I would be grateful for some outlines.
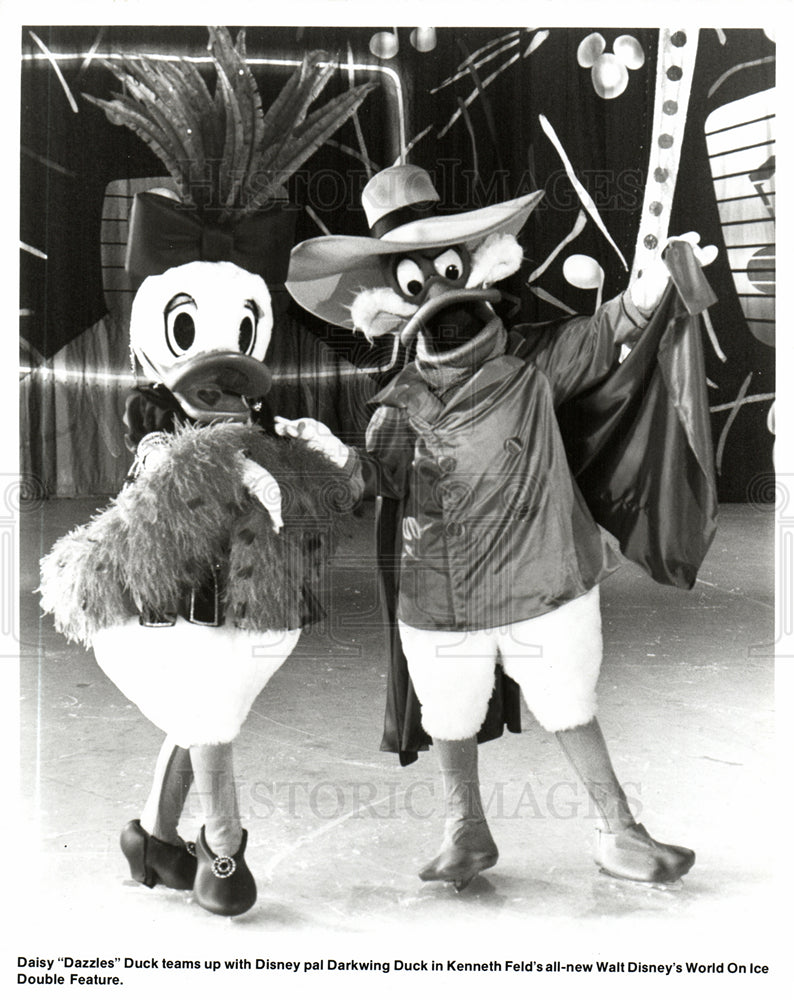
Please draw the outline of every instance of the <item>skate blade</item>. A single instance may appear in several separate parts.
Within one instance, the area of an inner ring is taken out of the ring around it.
[[[459,863],[446,866],[436,867],[437,859],[418,873],[419,877],[424,881],[454,881],[460,878],[464,878],[471,873],[475,874],[480,871],[488,869],[496,865],[498,861],[498,855],[483,855],[468,859],[468,863]]]
[[[614,873],[604,868],[599,866],[598,869],[600,873],[606,876],[610,879],[630,885],[664,891],[670,891],[677,892],[683,890],[683,882],[681,877],[669,882],[657,881],[650,881],[632,878]]]
[[[482,872],[495,866],[498,861],[498,857],[484,857],[479,859],[467,868],[457,871],[426,869],[418,874],[423,881],[439,881],[452,884],[457,892],[461,892]]]

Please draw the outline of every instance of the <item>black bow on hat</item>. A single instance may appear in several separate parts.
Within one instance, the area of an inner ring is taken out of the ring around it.
[[[200,215],[195,209],[153,192],[143,192],[135,196],[131,214],[125,267],[137,285],[150,275],[161,274],[170,268],[194,261],[229,261],[250,272],[260,275],[271,289],[284,283],[288,270],[290,250],[293,242],[297,207],[284,203],[257,211],[232,224],[215,225],[206,211]]]

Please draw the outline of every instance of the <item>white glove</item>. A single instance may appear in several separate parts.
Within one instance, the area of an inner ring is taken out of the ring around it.
[[[712,245],[699,247],[700,235],[694,231],[679,236],[669,237],[660,249],[659,253],[655,260],[641,272],[640,276],[630,285],[628,290],[632,301],[641,311],[651,313],[658,305],[667,286],[670,275],[662,259],[662,252],[670,242],[687,241],[693,248],[696,259],[703,266],[711,264],[718,254],[717,247]]]
[[[171,448],[172,436],[163,431],[156,431],[146,434],[141,440],[136,449],[136,458],[134,474],[136,476],[143,472],[151,472],[160,466],[166,459]]]
[[[273,523],[274,529],[277,535],[284,524],[281,514],[282,498],[280,487],[272,475],[264,468],[252,460],[240,455],[240,460],[242,480],[246,488],[262,505],[267,511]]]
[[[341,468],[347,463],[351,450],[332,433],[326,425],[312,418],[302,418],[298,420],[290,420],[277,416],[274,421],[276,433],[282,436],[295,438],[304,441],[310,448],[323,454],[333,463]]]

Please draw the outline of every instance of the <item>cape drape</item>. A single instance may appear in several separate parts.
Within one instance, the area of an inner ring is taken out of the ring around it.
[[[564,405],[557,413],[572,472],[597,523],[616,536],[624,556],[645,570],[654,581],[690,590],[716,531],[717,497],[699,316],[690,314],[675,287],[671,287],[636,345],[621,365],[599,386]]]

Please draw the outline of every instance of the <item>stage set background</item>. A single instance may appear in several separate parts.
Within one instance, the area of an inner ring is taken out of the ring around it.
[[[541,321],[594,310],[597,297],[619,293],[667,234],[695,230],[721,250],[708,275],[720,299],[705,319],[704,342],[721,501],[761,499],[771,483],[774,374],[774,108],[775,44],[763,29],[438,28],[247,28],[247,51],[265,103],[270,103],[304,52],[322,47],[340,62],[327,94],[370,79],[378,84],[357,115],[295,176],[290,196],[303,207],[297,239],[328,233],[365,233],[359,193],[371,173],[403,159],[432,172],[446,211],[467,210],[543,188],[547,195],[521,237],[526,259],[521,273],[507,283],[506,321]],[[139,139],[82,98],[82,92],[108,98],[116,82],[102,61],[133,53],[194,58],[213,86],[203,27],[33,27],[22,29],[21,190],[21,468],[25,490],[53,497],[116,493],[130,464],[121,426],[124,398],[135,382],[128,353],[130,295],[123,268],[128,208],[134,191],[164,184],[163,168]],[[350,443],[360,443],[371,410],[370,399],[404,361],[389,342],[370,349],[361,338],[318,322],[290,302],[284,302],[267,361],[275,373],[272,408],[285,416],[317,416]],[[585,255],[584,272],[577,277],[563,267],[570,255]]]

